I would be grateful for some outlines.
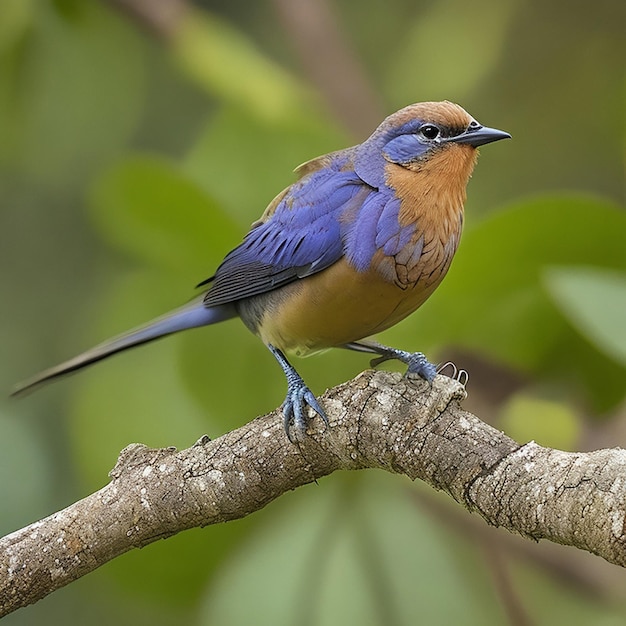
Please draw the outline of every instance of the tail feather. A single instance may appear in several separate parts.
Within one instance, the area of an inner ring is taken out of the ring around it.
[[[11,395],[18,396],[34,390],[41,385],[52,380],[80,369],[114,354],[182,330],[208,325],[223,321],[237,315],[233,305],[225,305],[214,307],[206,307],[201,300],[196,299],[191,302],[143,325],[108,340],[92,348],[17,385]]]

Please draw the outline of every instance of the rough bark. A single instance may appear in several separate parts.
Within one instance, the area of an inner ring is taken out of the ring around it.
[[[420,479],[447,493],[469,510],[478,512],[489,524],[503,527],[535,540],[545,539],[587,550],[617,565],[626,565],[626,450],[614,449],[583,453],[569,453],[542,447],[532,442],[521,445],[459,407],[466,394],[462,384],[440,375],[431,386],[421,381],[412,381],[393,373],[369,371],[326,393],[322,400],[331,421],[327,430],[319,418],[311,420],[309,436],[293,445],[286,439],[278,411],[261,417],[211,442],[206,435],[189,449],[151,449],[135,443],[122,450],[108,485],[65,509],[0,539],[0,616],[32,603],[127,551],[187,529],[240,518],[259,509],[282,494],[340,469],[378,468]]]

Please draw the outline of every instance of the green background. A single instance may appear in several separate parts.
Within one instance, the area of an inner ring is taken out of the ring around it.
[[[311,157],[362,141],[387,114],[414,101],[447,99],[460,103],[482,123],[509,131],[514,140],[486,147],[469,187],[464,238],[448,277],[422,310],[380,338],[405,349],[424,350],[435,362],[451,359],[470,373],[468,408],[517,439],[574,451],[626,445],[626,216],[624,212],[624,5],[616,0],[474,0],[205,1],[156,29],[112,2],[2,0],[0,7],[0,251],[3,304],[0,310],[0,473],[0,535],[12,531],[65,506],[104,485],[120,450],[130,442],[187,448],[205,432],[214,437],[280,405],[285,393],[284,377],[262,345],[238,321],[183,334],[118,357],[19,401],[6,398],[13,383],[187,300],[279,190],[293,181],[292,168]],[[490,527],[422,484],[372,471],[334,475],[285,496],[247,520],[188,532],[128,554],[4,621],[8,624],[345,624],[623,624],[626,616],[626,578],[622,570],[586,553],[543,543],[536,545]],[[295,364],[316,393],[352,377],[368,364],[364,356],[335,351]]]

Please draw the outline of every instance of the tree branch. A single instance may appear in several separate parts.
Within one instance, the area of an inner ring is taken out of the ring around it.
[[[626,565],[626,451],[618,448],[587,453],[569,453],[542,447],[532,442],[522,446],[459,407],[466,391],[457,381],[438,375],[432,386],[391,373],[367,371],[352,381],[328,391],[322,399],[331,422],[328,430],[318,418],[312,421],[309,436],[294,445],[287,441],[277,411],[259,418],[211,442],[206,435],[188,450],[152,449],[133,443],[122,451],[107,486],[63,510],[0,539],[0,616],[36,601],[129,550],[190,528],[236,519],[252,513],[284,493],[340,469],[378,468],[420,479],[447,493],[469,510],[478,512],[487,522],[536,540],[543,538],[590,551],[615,564]]]
[[[311,82],[325,98],[331,110],[344,127],[357,137],[369,134],[386,114],[382,101],[346,34],[346,28],[342,29],[332,3],[327,0],[271,0],[277,15],[283,25],[285,37],[289,40]]]

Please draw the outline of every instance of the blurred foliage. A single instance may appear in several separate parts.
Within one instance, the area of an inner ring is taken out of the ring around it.
[[[208,1],[194,5],[165,40],[104,2],[3,0],[0,11],[0,254],[5,302],[0,312],[1,376],[5,390],[16,380],[189,299],[274,195],[293,180],[292,168],[311,157],[360,141],[343,128],[329,98],[303,70],[292,43],[302,35],[284,30],[280,2]],[[384,336],[386,342],[441,357],[454,348],[515,378],[515,389],[473,381],[471,367],[469,395],[487,399],[480,412],[516,438],[569,449],[585,447],[589,441],[625,446],[624,396],[626,376],[626,217],[622,208],[624,185],[623,14],[612,0],[598,0],[591,13],[586,2],[415,0],[337,0],[333,6],[340,31],[386,106],[381,116],[412,101],[446,98],[460,102],[482,122],[511,131],[515,140],[485,150],[469,191],[466,233],[448,278],[423,309]],[[623,573],[589,556],[542,545],[509,550],[495,538],[477,542],[463,513],[450,504],[443,520],[410,496],[441,498],[396,477],[367,472],[331,477],[287,496],[246,520],[180,535],[124,556],[43,601],[6,619],[7,624],[57,623],[126,624],[479,624],[520,620],[520,606],[534,623],[619,624],[626,613]],[[21,402],[0,402],[0,532],[8,532],[62,507],[103,484],[120,450],[134,440],[153,446],[189,446],[206,431],[213,437],[279,405],[285,380],[271,357],[237,320],[159,342],[110,361]],[[299,370],[317,392],[347,379],[367,365],[361,356],[338,351],[298,363]],[[489,551],[498,551],[507,567],[496,570]]]
[[[246,36],[233,27],[228,22],[206,12],[192,11],[182,22],[176,32],[173,44],[173,52],[180,64],[181,70],[188,74],[201,84],[214,96],[220,98],[233,105],[239,105],[251,111],[261,119],[280,120],[291,116],[307,103],[312,94],[305,91],[304,86],[278,65],[273,63],[257,51]]]
[[[575,449],[579,434],[580,425],[572,408],[567,404],[525,393],[519,393],[512,396],[502,410],[500,425],[509,436],[518,441],[526,441],[533,440],[541,445],[563,450],[570,450]]]
[[[626,277],[624,273],[592,267],[574,267],[548,268],[545,274],[547,289],[561,311],[581,333],[597,348],[622,365],[626,365],[626,335],[623,331],[623,313],[626,309]]]

